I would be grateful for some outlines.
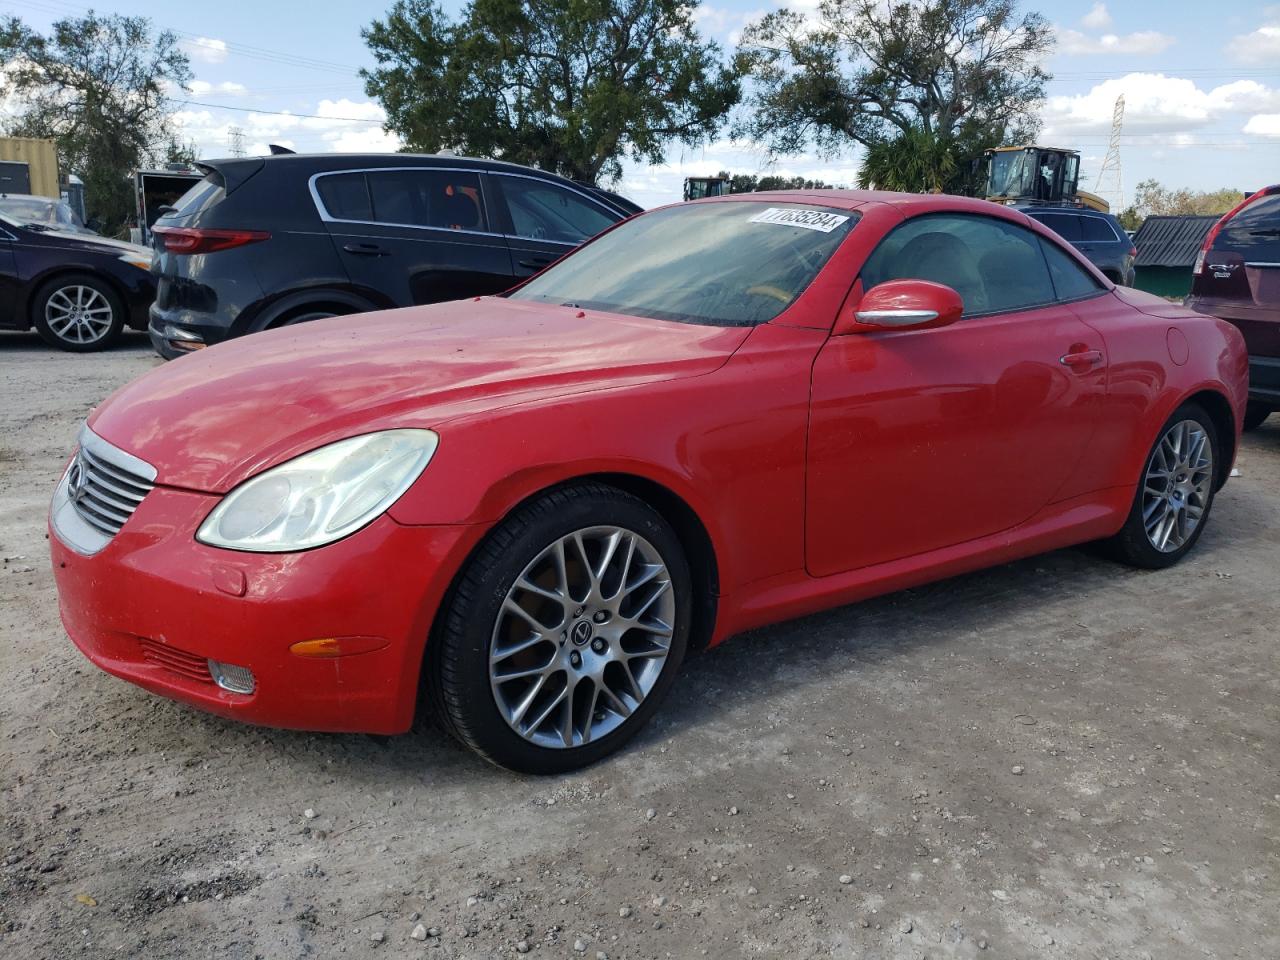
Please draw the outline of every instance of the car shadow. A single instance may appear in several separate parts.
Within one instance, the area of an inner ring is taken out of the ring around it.
[[[33,329],[25,331],[0,331],[0,358],[11,355],[23,355],[35,353],[57,355],[75,355],[68,351],[63,351],[46,343]],[[149,335],[144,331],[124,330],[115,344],[103,351],[93,351],[82,355],[86,357],[125,351],[151,350]]]

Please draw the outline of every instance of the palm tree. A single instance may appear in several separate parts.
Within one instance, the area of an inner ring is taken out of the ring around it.
[[[858,173],[858,186],[862,189],[877,189],[910,192],[942,192],[955,175],[959,166],[954,141],[918,127],[891,138],[878,141],[869,146]]]

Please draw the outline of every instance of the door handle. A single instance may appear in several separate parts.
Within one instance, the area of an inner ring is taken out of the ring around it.
[[[375,256],[390,255],[389,250],[377,244],[369,243],[348,243],[343,246],[343,250],[350,253],[361,255]]]
[[[522,267],[533,269],[543,268],[553,262],[555,258],[548,256],[541,256],[539,257],[530,257],[517,262]]]
[[[1103,362],[1103,355],[1100,350],[1082,349],[1077,349],[1073,346],[1073,351],[1060,357],[1060,363],[1071,368],[1091,367]]]

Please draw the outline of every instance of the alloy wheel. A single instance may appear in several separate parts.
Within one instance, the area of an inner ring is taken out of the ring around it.
[[[1163,553],[1174,553],[1187,542],[1201,522],[1210,500],[1214,474],[1214,451],[1207,429],[1196,420],[1186,419],[1172,425],[1160,440],[1150,458],[1144,480],[1142,516],[1147,537],[1152,546]]]
[[[662,674],[675,628],[676,601],[669,570],[655,547],[635,532],[615,526],[594,526],[573,532],[548,545],[524,568],[505,596],[493,630],[489,654],[490,687],[504,721],[524,739],[544,748],[565,749],[596,741],[620,727],[642,703]]]
[[[99,290],[86,285],[74,284],[54,290],[45,303],[45,320],[48,327],[57,337],[69,343],[84,345],[95,343],[105,337],[111,331],[113,320],[113,310],[107,299]]]

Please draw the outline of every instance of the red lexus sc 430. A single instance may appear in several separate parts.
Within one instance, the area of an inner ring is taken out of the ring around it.
[[[1113,284],[1057,237],[1022,214],[980,200],[876,193],[762,193],[667,207],[623,222],[507,295],[314,322],[199,351],[131,382],[91,413],[51,504],[51,545],[63,620],[73,641],[99,667],[150,690],[228,717],[279,727],[389,734],[409,730],[421,696],[460,740],[492,761],[525,772],[570,770],[615,750],[657,710],[687,652],[760,625],[1067,545],[1104,539],[1119,560],[1153,569],[1175,563],[1195,545],[1233,460],[1247,393],[1247,354],[1234,326]]]

